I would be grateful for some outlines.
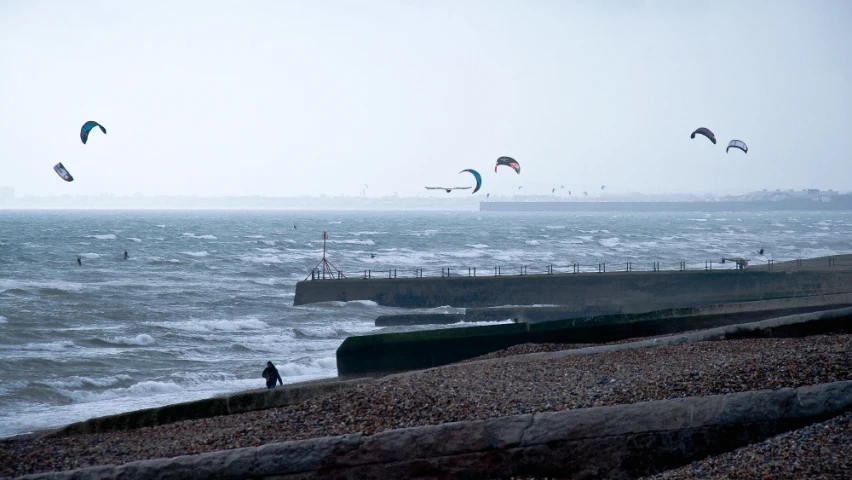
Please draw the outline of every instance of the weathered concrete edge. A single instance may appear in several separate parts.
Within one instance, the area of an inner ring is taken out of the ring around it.
[[[25,476],[26,479],[74,479],[78,480],[122,478],[225,479],[294,476],[301,478],[356,478],[368,472],[389,477],[411,475],[412,462],[424,461],[432,468],[448,467],[448,472],[469,477],[475,472],[483,473],[477,459],[492,469],[486,475],[512,475],[518,467],[506,461],[496,465],[490,460],[502,451],[518,452],[527,449],[538,455],[545,453],[548,468],[554,468],[553,461],[576,463],[576,457],[553,454],[555,450],[567,448],[579,453],[583,443],[595,444],[604,439],[612,447],[608,455],[596,455],[586,450],[585,468],[625,476],[623,460],[649,445],[629,441],[645,435],[682,439],[685,432],[691,439],[703,435],[709,440],[727,427],[761,425],[757,438],[778,433],[805,423],[831,417],[852,409],[852,380],[809,386],[637,403],[633,404],[513,416],[487,420],[452,423],[387,431],[370,436],[356,434],[288,442],[174,458],[138,461],[119,466],[106,466]],[[673,448],[665,442],[657,445],[670,456],[674,450],[684,456],[680,461],[685,462],[708,449],[720,446],[698,441]]]
[[[816,323],[833,321],[848,318],[847,322],[848,326],[852,326],[852,307],[842,308],[810,313],[785,316],[753,322],[713,328],[694,332],[619,344],[588,347],[552,352],[525,354],[502,358],[471,361],[467,363],[490,363],[554,359],[568,356],[597,354],[622,350],[648,348],[681,344],[723,340],[734,337],[741,338],[748,338],[758,331],[774,329],[782,327],[792,327]]]
[[[227,415],[297,404],[309,399],[374,380],[370,378],[360,378],[345,380],[331,378],[307,382],[287,385],[274,389],[262,389],[236,393],[230,395],[174,404],[93,418],[41,433],[36,435],[47,437],[61,437],[74,435],[129,430],[166,424],[186,420],[214,417],[220,415]]]

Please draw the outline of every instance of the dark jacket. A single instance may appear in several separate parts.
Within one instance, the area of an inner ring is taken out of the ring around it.
[[[266,380],[267,386],[270,387],[275,385],[277,380],[283,386],[283,382],[277,369],[273,366],[267,366],[263,371],[262,375]]]

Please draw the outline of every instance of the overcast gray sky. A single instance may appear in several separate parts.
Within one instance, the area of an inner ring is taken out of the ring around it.
[[[475,168],[483,174],[483,193],[546,192],[561,185],[576,191],[607,185],[610,191],[726,193],[770,188],[832,188],[848,192],[852,170],[852,2],[844,0],[804,1],[350,1],[46,1],[0,0],[0,185],[14,186],[17,194],[164,194],[293,196],[306,194],[357,195],[366,183],[368,195],[448,195],[424,191],[424,185],[455,186],[473,183],[460,169]],[[109,134],[93,132],[86,146],[79,141],[79,128],[87,119],[103,123]],[[495,175],[493,165],[499,155],[514,156],[522,165],[521,176],[504,167]],[[719,144],[688,137],[700,125],[715,131]],[[61,160],[76,178],[64,183],[50,168]],[[729,139],[745,140],[750,153],[724,150]]]

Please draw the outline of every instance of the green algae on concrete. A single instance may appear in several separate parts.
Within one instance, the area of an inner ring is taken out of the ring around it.
[[[424,331],[356,336],[346,338],[337,351],[338,376],[343,377],[357,376],[363,374],[374,375],[418,369],[448,364],[509,347],[526,341],[527,335],[527,324],[504,324],[484,327],[479,326],[441,329]]]

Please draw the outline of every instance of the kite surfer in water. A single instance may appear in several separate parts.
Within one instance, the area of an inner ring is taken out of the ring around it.
[[[82,266],[81,257],[79,256],[77,256],[77,262],[79,266]]]
[[[129,259],[129,255],[127,251],[125,249],[124,254],[124,258],[125,260]]]

